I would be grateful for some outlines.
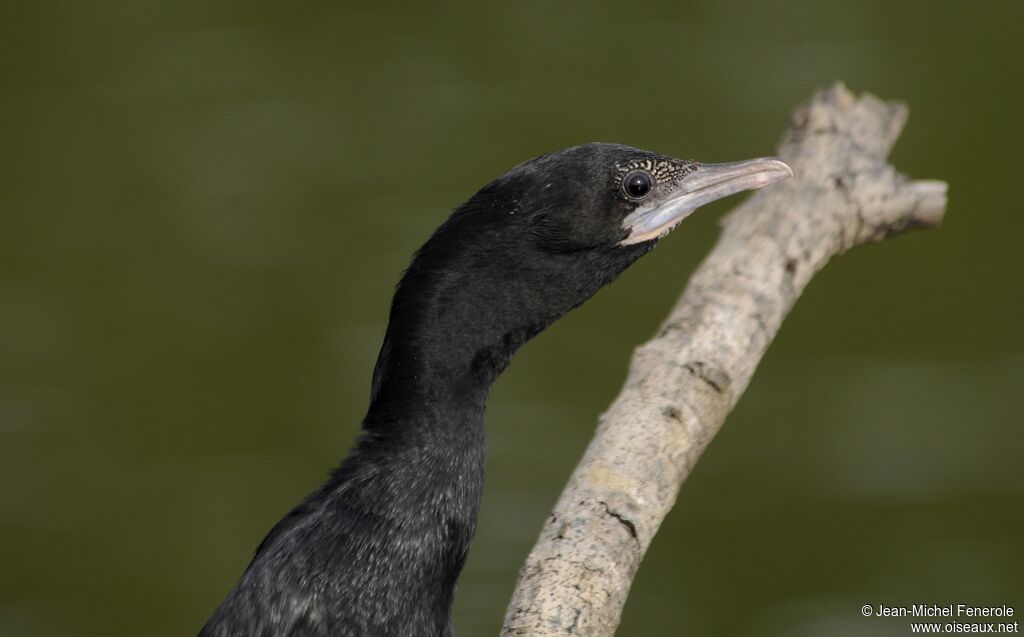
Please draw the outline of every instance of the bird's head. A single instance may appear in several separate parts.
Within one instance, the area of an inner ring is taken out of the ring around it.
[[[706,164],[673,158],[618,144],[592,143],[553,152],[522,163],[483,187],[449,217],[419,250],[396,291],[387,338],[378,369],[404,345],[417,345],[424,359],[447,360],[461,368],[466,359],[489,380],[501,370],[517,347],[615,278],[698,207],[731,194],[764,186],[793,174],[787,165],[776,159],[764,158],[726,164]]]
[[[548,297],[549,303],[538,302],[536,308],[565,311],[584,301],[600,287],[609,282],[700,206],[737,192],[761,187],[793,175],[789,166],[775,158],[763,158],[724,164],[706,164],[673,158],[618,144],[592,143],[561,150],[526,161],[482,188],[450,216],[418,253],[408,273],[458,280],[458,287],[475,287],[482,301],[509,289],[520,295],[513,307],[520,307],[532,297]]]

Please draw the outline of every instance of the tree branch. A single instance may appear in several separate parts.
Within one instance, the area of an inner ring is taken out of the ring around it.
[[[757,192],[724,219],[720,240],[692,277],[682,297],[653,339],[635,350],[623,391],[599,420],[597,431],[520,572],[502,632],[504,636],[612,636],[637,568],[665,515],[673,505],[681,485],[741,395],[784,318],[811,278],[834,257],[859,244],[876,241],[912,228],[938,226],[945,210],[947,184],[939,181],[910,181],[885,161],[906,120],[907,107],[866,94],[857,98],[839,83],[794,113],[778,154],[793,167],[797,177]]]

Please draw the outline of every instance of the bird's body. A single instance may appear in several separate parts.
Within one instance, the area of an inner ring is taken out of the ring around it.
[[[633,148],[609,144],[587,144],[529,160],[483,188],[454,212],[417,253],[396,290],[387,331],[374,372],[370,405],[356,447],[323,485],[281,520],[264,540],[243,576],[200,633],[202,637],[281,636],[448,636],[453,593],[474,532],[483,485],[484,409],[491,385],[521,345],[612,280],[696,207],[709,200],[780,179],[781,161],[759,160],[717,168],[664,157]]]

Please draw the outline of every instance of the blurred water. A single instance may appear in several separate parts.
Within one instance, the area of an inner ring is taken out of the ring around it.
[[[1024,469],[1024,375],[1022,213],[1019,195],[1024,14],[1019,2],[816,3],[782,0],[757,6],[739,2],[649,4],[520,2],[507,6],[388,7],[377,4],[185,2],[34,3],[5,8],[0,25],[0,220],[0,635],[169,635],[194,633],[240,574],[264,532],[344,454],[361,418],[391,289],[408,257],[451,208],[496,175],[529,156],[588,140],[619,141],[683,157],[722,161],[769,154],[795,105],[835,79],[911,104],[911,121],[893,157],[911,175],[951,181],[950,209],[944,228],[861,249],[830,265],[801,299],[740,405],[693,474],[640,572],[619,634],[786,635],[905,635],[904,624],[858,616],[864,603],[1006,603],[1024,610]],[[457,597],[456,628],[461,635],[495,634],[518,567],[603,409],[618,390],[629,351],[653,330],[712,241],[722,204],[694,218],[611,287],[525,348],[495,390],[489,410],[488,483],[480,529]]]

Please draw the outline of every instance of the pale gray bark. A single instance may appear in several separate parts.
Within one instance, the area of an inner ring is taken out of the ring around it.
[[[502,632],[503,636],[612,636],[638,566],[688,474],[741,395],[784,318],[813,275],[835,257],[857,245],[886,238],[911,228],[937,226],[945,212],[947,184],[937,181],[912,181],[896,172],[886,159],[906,120],[907,107],[868,95],[856,97],[839,83],[794,113],[778,153],[794,170],[797,177],[760,190],[725,218],[719,243],[693,275],[682,297],[653,339],[635,350],[623,390],[599,421],[596,434],[562,494],[519,575]]]

